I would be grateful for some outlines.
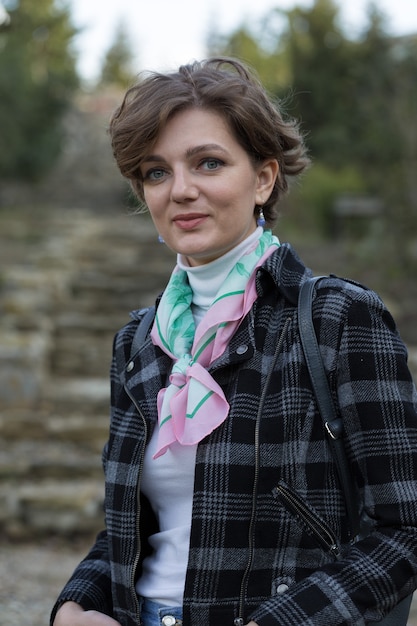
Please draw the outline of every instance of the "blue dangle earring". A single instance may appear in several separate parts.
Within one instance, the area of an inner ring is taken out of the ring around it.
[[[162,244],[166,242],[164,240],[162,236],[162,235],[158,234],[158,242]]]
[[[265,217],[263,211],[263,210],[261,207],[257,220],[257,225],[263,228],[265,226],[266,222]]]

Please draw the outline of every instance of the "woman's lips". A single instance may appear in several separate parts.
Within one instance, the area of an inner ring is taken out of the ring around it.
[[[207,219],[207,215],[203,214],[189,214],[185,215],[180,215],[174,218],[174,222],[176,226],[183,230],[192,230],[198,226],[202,223]]]

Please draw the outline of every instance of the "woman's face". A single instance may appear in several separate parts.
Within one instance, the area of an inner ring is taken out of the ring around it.
[[[255,169],[247,153],[236,140],[224,118],[215,112],[196,108],[179,112],[172,117],[160,133],[156,142],[141,163],[144,197],[157,230],[171,250],[186,256],[190,265],[200,265],[214,260],[234,247],[256,229],[255,205],[263,205],[270,195],[278,172],[278,163],[273,159],[266,161]]]

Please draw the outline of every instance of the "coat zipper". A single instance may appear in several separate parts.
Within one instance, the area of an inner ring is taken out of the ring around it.
[[[136,520],[136,532],[138,547],[133,564],[131,575],[130,587],[133,592],[133,595],[135,599],[135,604],[136,620],[139,626],[141,624],[139,604],[135,590],[135,574],[139,561],[141,549],[141,545],[139,525],[140,507],[140,479],[142,474],[145,445],[143,445],[140,459],[139,468],[137,490],[137,507],[138,505]],[[133,396],[125,384],[124,388],[128,396],[136,408],[143,422],[145,434],[145,442],[147,439],[147,433],[148,429],[147,424],[142,412]]]
[[[329,552],[337,559],[340,557],[340,551],[336,539],[329,529],[311,510],[284,485],[280,484],[275,487],[274,491],[281,499],[286,507],[290,512],[299,516],[303,521],[319,543],[325,550]]]
[[[277,343],[273,358],[261,396],[257,414],[254,443],[255,451],[255,463],[254,478],[252,494],[252,509],[249,527],[249,534],[248,538],[249,554],[247,565],[242,579],[240,591],[239,604],[239,615],[234,621],[234,626],[243,626],[244,622],[244,617],[245,600],[247,592],[248,580],[253,563],[254,557],[254,538],[257,494],[259,477],[260,455],[259,435],[261,418],[266,397],[270,382],[277,358],[281,350],[284,339],[290,325],[292,318],[288,317]]]

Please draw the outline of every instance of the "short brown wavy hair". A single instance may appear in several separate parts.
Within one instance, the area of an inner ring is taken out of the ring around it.
[[[309,163],[304,142],[297,123],[292,119],[285,120],[279,108],[268,95],[255,73],[238,60],[224,57],[215,57],[179,67],[177,71],[166,73],[153,72],[145,74],[140,81],[126,92],[124,99],[111,118],[109,129],[114,157],[123,176],[130,180],[132,186],[139,199],[144,202],[143,187],[140,165],[143,159],[156,141],[161,130],[175,114],[188,108],[201,108],[216,112],[225,119],[237,140],[247,153],[255,166],[268,158],[275,158],[279,165],[279,171],[272,194],[262,208],[268,226],[272,226],[277,218],[277,205],[281,195],[288,190],[288,178],[300,174]],[[260,207],[256,207],[255,212],[259,211]]]

